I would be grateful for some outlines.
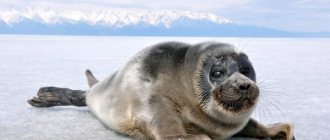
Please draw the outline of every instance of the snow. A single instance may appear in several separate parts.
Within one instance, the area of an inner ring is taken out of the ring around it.
[[[99,24],[108,26],[121,27],[135,25],[139,23],[143,24],[152,25],[163,25],[168,28],[170,28],[172,23],[178,20],[183,18],[187,18],[193,20],[201,20],[208,21],[219,24],[224,23],[232,23],[229,19],[224,18],[211,13],[194,12],[190,11],[170,10],[150,10],[127,8],[110,8],[99,6],[90,6],[86,7],[74,6],[69,7],[67,6],[56,7],[24,6],[18,6],[12,7],[0,6],[0,20],[4,21],[8,25],[13,25],[25,20],[29,20],[40,23],[50,25],[54,24],[71,23],[86,23],[92,25]]]
[[[65,140],[78,139],[91,139],[124,140],[129,138],[117,134],[108,129],[92,116],[86,107],[73,107],[33,108],[25,101],[35,95],[39,87],[48,86],[68,87],[74,89],[87,89],[87,84],[83,73],[86,68],[91,69],[100,80],[122,66],[131,56],[144,47],[163,41],[173,40],[194,43],[211,40],[222,41],[234,44],[239,47],[248,54],[254,65],[258,76],[258,83],[262,91],[262,98],[253,116],[263,123],[290,122],[295,125],[295,135],[298,140],[325,139],[329,137],[330,123],[330,99],[329,95],[330,79],[329,73],[330,69],[330,39],[313,39],[305,38],[299,39],[287,38],[204,38],[170,37],[101,37],[79,36],[28,36],[0,35],[0,103],[0,137],[7,140],[26,139],[61,139]]]

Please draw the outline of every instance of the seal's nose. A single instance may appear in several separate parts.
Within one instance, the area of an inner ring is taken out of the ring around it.
[[[242,91],[246,91],[250,89],[250,84],[248,83],[243,83],[239,85],[239,89]]]

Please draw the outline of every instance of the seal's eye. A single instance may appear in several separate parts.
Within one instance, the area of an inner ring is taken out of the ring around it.
[[[250,71],[249,68],[240,68],[239,71],[241,73],[244,75],[249,75]]]
[[[214,71],[213,73],[212,71],[211,77],[214,78],[219,78],[223,76],[225,74],[221,71]]]

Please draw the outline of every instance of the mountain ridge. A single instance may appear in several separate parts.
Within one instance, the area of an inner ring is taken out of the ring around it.
[[[29,20],[46,24],[55,24],[70,23],[72,24],[82,22],[92,25],[100,25],[112,27],[122,27],[136,24],[141,23],[152,25],[163,25],[168,28],[170,28],[172,22],[182,18],[187,18],[195,20],[202,20],[209,21],[220,24],[225,23],[229,23],[233,22],[228,19],[209,13],[193,12],[189,11],[169,10],[153,10],[131,9],[114,8],[112,9],[101,9],[91,10],[87,8],[85,9],[52,9],[37,7],[23,7],[18,8],[9,8],[0,10],[0,19],[8,25],[14,25],[24,20]]]
[[[23,34],[78,35],[101,35],[146,36],[212,36],[235,37],[330,37],[330,33],[326,32],[314,32],[292,32],[269,28],[237,23],[229,19],[210,13],[197,12],[174,10],[154,10],[111,8],[98,7],[94,10],[93,7],[68,9],[64,8],[55,9],[44,7],[34,7],[14,7],[0,8],[0,34]]]

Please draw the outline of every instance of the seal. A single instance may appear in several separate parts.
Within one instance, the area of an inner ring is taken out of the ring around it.
[[[177,139],[194,140],[225,139],[233,137],[269,138],[290,140],[294,139],[293,134],[293,125],[289,123],[278,123],[270,125],[264,125],[259,123],[250,117],[258,101],[259,94],[259,89],[256,83],[256,76],[255,71],[247,55],[235,47],[229,44],[217,42],[206,42],[193,45],[179,42],[165,42],[146,48],[133,57],[124,67],[103,80],[99,82],[89,70],[85,71],[90,89],[86,91],[80,90],[72,90],[67,88],[49,87],[44,87],[39,90],[38,96],[28,100],[31,105],[37,107],[46,107],[67,105],[82,106],[88,106],[93,114],[103,123],[114,131],[127,135],[137,139],[150,139],[163,140]]]

